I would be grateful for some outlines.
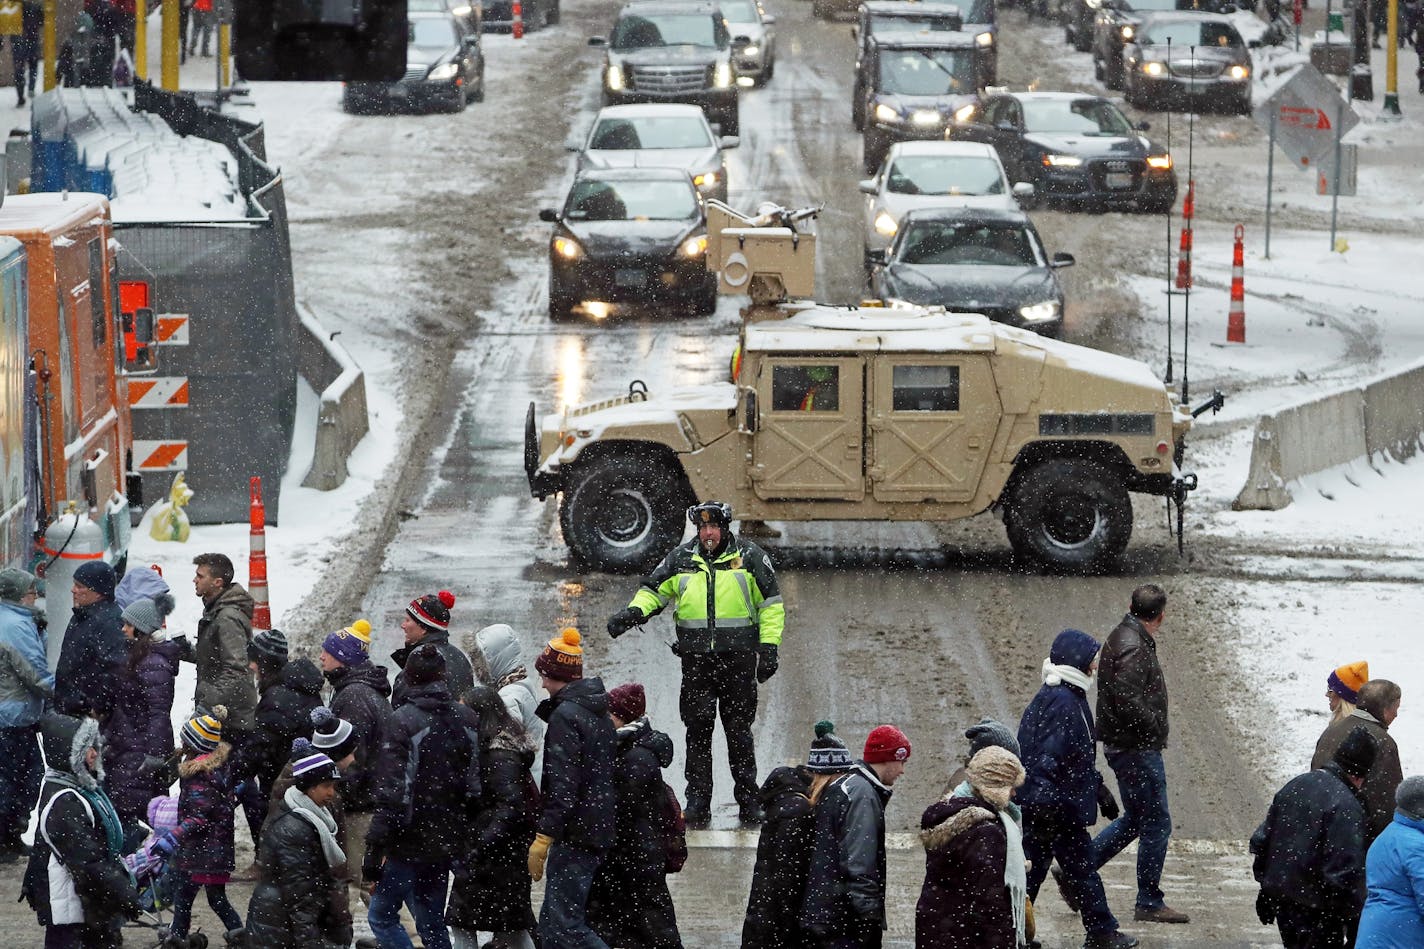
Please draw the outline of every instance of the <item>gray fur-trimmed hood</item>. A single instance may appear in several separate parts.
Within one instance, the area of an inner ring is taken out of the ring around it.
[[[533,739],[523,728],[516,730],[505,729],[496,734],[490,741],[490,748],[513,751],[522,755],[535,755],[539,748]]]
[[[87,717],[78,718],[57,713],[45,715],[40,724],[41,744],[46,764],[50,769],[72,776],[81,788],[92,791],[98,788],[105,776],[100,755],[92,770],[85,764],[86,751],[91,747],[102,751],[103,744],[97,720]]]
[[[948,796],[930,807],[923,821],[931,826],[922,826],[919,837],[926,850],[940,850],[949,847],[959,835],[984,822],[998,820],[998,814],[984,802],[971,798],[959,798]]]

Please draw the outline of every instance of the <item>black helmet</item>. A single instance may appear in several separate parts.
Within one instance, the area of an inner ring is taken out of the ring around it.
[[[687,509],[687,515],[689,522],[695,526],[700,526],[704,524],[716,524],[724,528],[730,527],[732,520],[732,509],[727,503],[715,501],[707,501],[692,506]]]

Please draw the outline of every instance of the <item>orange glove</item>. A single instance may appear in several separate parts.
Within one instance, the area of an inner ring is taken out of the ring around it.
[[[537,881],[542,880],[548,856],[548,851],[554,839],[547,835],[538,834],[529,850],[527,864],[532,880]]]

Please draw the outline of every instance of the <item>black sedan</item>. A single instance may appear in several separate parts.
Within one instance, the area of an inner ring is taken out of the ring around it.
[[[1195,110],[1203,102],[1243,115],[1252,112],[1252,59],[1246,43],[1229,20],[1218,14],[1184,12],[1154,15],[1141,24],[1132,43],[1126,47],[1124,56],[1125,72],[1124,96],[1129,103],[1142,108],[1162,109],[1176,105]]]
[[[1135,126],[1107,99],[1078,93],[1038,92],[993,94],[950,127],[949,139],[983,142],[994,145],[1011,181],[1033,183],[1037,200],[1092,210],[1129,207],[1156,213],[1165,212],[1174,205],[1178,186],[1171,156],[1163,147],[1140,134],[1148,129],[1146,122]]]
[[[343,106],[347,112],[359,113],[385,106],[401,106],[413,108],[440,108],[455,112],[462,111],[469,100],[481,101],[484,96],[484,57],[479,34],[467,31],[458,17],[448,11],[436,12],[409,11],[407,15],[408,25],[407,71],[401,79],[392,83],[352,82],[344,86]]]
[[[905,217],[896,239],[872,274],[872,294],[887,302],[898,300],[921,305],[941,305],[954,312],[975,312],[1007,325],[1033,330],[1047,337],[1062,337],[1064,294],[1055,270],[1074,264],[1073,256],[1061,253],[1048,257],[1038,233],[1025,213],[1013,209],[948,208],[915,210]]]
[[[549,313],[552,320],[565,321],[580,312],[597,320],[608,316],[620,305],[668,305],[702,314],[716,310],[717,277],[706,268],[706,211],[688,172],[670,168],[587,169],[577,174],[562,210],[544,209],[539,219],[558,224],[550,241]]]

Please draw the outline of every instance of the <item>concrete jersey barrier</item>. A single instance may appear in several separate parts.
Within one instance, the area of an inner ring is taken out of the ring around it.
[[[1399,460],[1411,457],[1419,450],[1424,432],[1424,360],[1403,370],[1365,384],[1314,398],[1260,417],[1255,428],[1248,478],[1233,504],[1235,510],[1280,510],[1291,503],[1290,482],[1338,465],[1381,454]]]
[[[303,486],[330,491],[341,485],[348,475],[347,460],[369,429],[364,373],[343,346],[332,337],[305,303],[299,301],[297,305],[300,329],[297,358],[300,373],[319,395],[320,405],[312,466],[303,481]]]

